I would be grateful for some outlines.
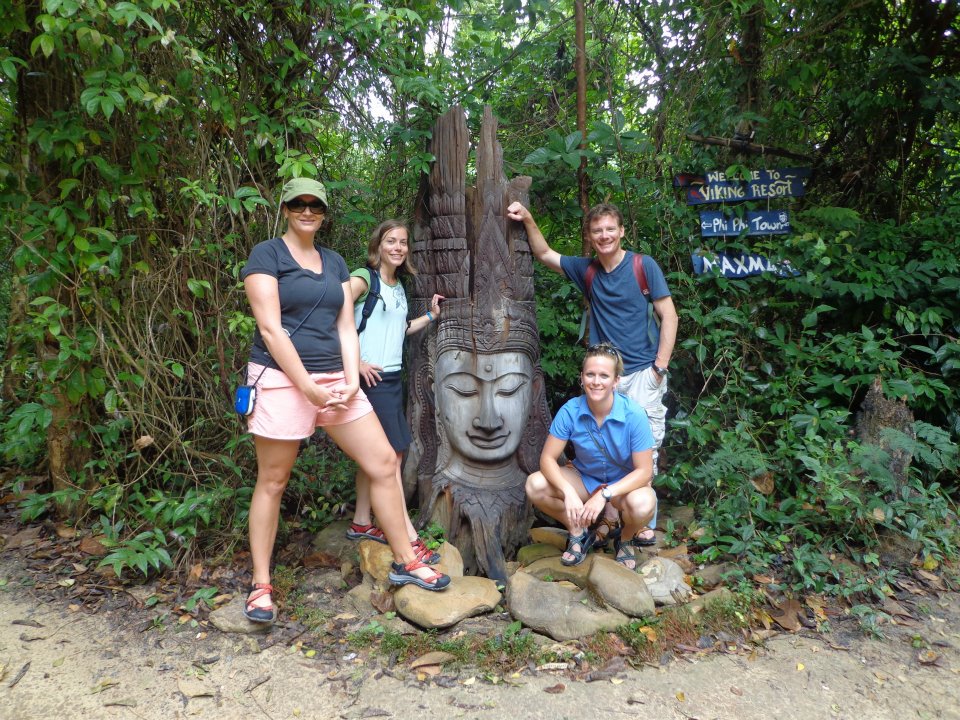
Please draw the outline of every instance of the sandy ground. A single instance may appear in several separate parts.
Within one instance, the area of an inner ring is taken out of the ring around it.
[[[15,558],[7,554],[0,562],[0,718],[9,720],[107,718],[141,719],[198,718],[485,718],[570,720],[586,717],[624,717],[696,719],[733,718],[873,719],[960,718],[960,598],[952,593],[926,599],[925,613],[909,626],[888,626],[885,640],[869,639],[857,633],[778,635],[753,653],[694,655],[682,653],[663,667],[625,671],[605,681],[582,682],[554,672],[532,669],[493,682],[464,668],[424,680],[402,665],[387,669],[382,658],[365,658],[345,644],[309,655],[310,648],[283,641],[261,650],[269,641],[171,622],[152,627],[151,612],[122,603],[103,605],[95,615],[61,600],[44,603],[22,582],[26,576]]]

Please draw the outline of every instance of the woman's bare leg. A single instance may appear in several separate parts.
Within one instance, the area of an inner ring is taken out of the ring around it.
[[[370,477],[359,467],[356,476],[356,503],[353,523],[360,525],[370,525],[372,521],[372,510],[370,488]],[[403,453],[398,451],[397,460],[396,479],[401,492],[401,496],[407,528],[408,536],[412,543],[417,537],[417,533],[410,521],[403,490],[401,470],[402,465]]]
[[[253,566],[253,583],[270,583],[270,564],[278,527],[280,503],[299,450],[300,440],[277,440],[254,436],[258,469],[257,480],[251,502],[249,514],[249,540]]]
[[[393,553],[395,562],[407,564],[416,559],[407,531],[408,519],[404,510],[403,492],[397,482],[397,456],[390,445],[375,415],[371,413],[349,423],[329,426],[324,428],[340,449],[355,461],[369,478],[372,509]],[[433,577],[433,571],[427,567],[414,572],[426,579]]]

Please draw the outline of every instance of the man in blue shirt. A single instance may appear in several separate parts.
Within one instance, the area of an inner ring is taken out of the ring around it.
[[[622,353],[625,370],[617,389],[629,396],[647,412],[654,441],[654,474],[657,470],[657,451],[664,439],[666,409],[663,400],[667,387],[668,368],[677,336],[678,316],[662,271],[652,258],[644,256],[643,267],[649,289],[649,299],[642,293],[633,264],[634,253],[623,248],[622,241],[625,233],[622,214],[615,205],[605,203],[592,207],[584,220],[599,264],[587,291],[587,277],[592,258],[561,255],[549,246],[529,210],[517,201],[507,207],[507,218],[523,223],[533,255],[550,269],[566,275],[588,296],[591,313],[590,343],[609,342]],[[647,529],[637,538],[640,543],[654,544],[653,529]],[[659,329],[649,316],[649,304],[659,320]],[[656,514],[650,526],[656,527]]]

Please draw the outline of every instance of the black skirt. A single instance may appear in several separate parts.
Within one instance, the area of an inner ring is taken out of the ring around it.
[[[399,453],[405,451],[411,443],[411,435],[404,412],[403,391],[401,371],[380,373],[382,380],[375,386],[369,387],[361,375],[360,382],[361,388],[368,398],[394,450]]]

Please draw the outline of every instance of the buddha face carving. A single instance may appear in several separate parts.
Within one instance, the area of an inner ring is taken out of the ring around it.
[[[492,354],[474,354],[464,350],[451,349],[440,353],[435,366],[435,390],[437,417],[444,429],[454,461],[459,459],[470,464],[503,465],[517,452],[530,411],[533,367],[530,358],[524,353],[506,351]]]

